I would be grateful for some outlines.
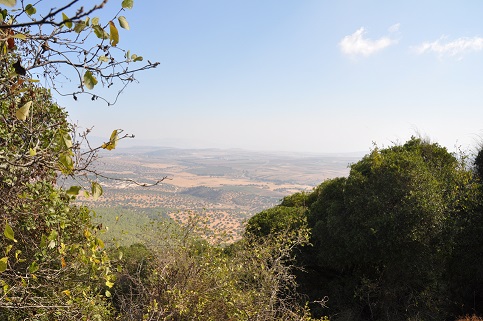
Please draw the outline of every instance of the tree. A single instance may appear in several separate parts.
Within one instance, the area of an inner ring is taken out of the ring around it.
[[[94,15],[107,4],[107,0],[84,6],[81,0],[74,0],[58,7],[50,7],[42,0],[38,1],[33,5],[21,2],[17,8],[2,9],[1,5],[15,6],[16,0],[0,0],[0,100],[9,100],[16,117],[23,120],[27,119],[31,110],[36,107],[35,102],[24,95],[26,85],[32,87],[42,79],[47,87],[60,95],[71,95],[76,100],[80,94],[90,95],[93,100],[101,99],[106,101],[108,105],[114,104],[125,87],[134,81],[137,72],[154,68],[160,63],[143,62],[143,57],[119,47],[120,35],[118,28],[129,30],[130,26],[123,12],[132,8],[134,4],[132,0],[124,0],[118,12],[114,14],[109,21],[103,21]],[[119,140],[135,136],[123,133],[122,129],[113,130],[110,138],[100,146],[91,146],[88,141],[89,128],[83,132],[77,132],[77,127],[71,124],[63,134],[67,150],[62,153],[59,160],[62,173],[80,178],[85,177],[95,178],[102,175],[92,170],[91,164],[97,157],[99,149],[113,150]],[[117,92],[112,101],[101,95],[95,87],[101,85]],[[17,159],[26,157],[37,150],[23,149],[23,155],[17,155]],[[65,79],[74,81],[75,85],[71,87],[64,85]],[[91,185],[92,192],[99,193],[100,185]],[[44,153],[37,153],[37,159],[41,158]],[[162,178],[152,185],[158,184],[166,178]],[[43,163],[53,162],[44,158]],[[33,123],[38,120],[29,118]]]
[[[88,208],[76,206],[72,202],[82,187],[74,185],[67,190],[55,186],[59,175],[69,175],[77,179],[82,174],[96,173],[89,168],[99,149],[114,150],[118,141],[129,135],[121,136],[121,130],[114,130],[108,141],[100,146],[81,150],[81,142],[87,138],[87,132],[81,134],[78,142],[76,128],[67,121],[67,112],[54,102],[51,91],[76,98],[80,94],[88,94],[93,99],[107,99],[96,94],[95,87],[98,83],[108,87],[120,85],[115,100],[124,87],[133,81],[135,72],[154,68],[158,63],[149,63],[131,69],[132,64],[140,64],[143,58],[118,47],[119,33],[118,26],[129,30],[127,20],[121,13],[133,7],[133,1],[123,0],[121,9],[106,23],[91,15],[104,7],[106,0],[85,9],[79,0],[73,0],[57,8],[44,7],[48,4],[41,0],[32,5],[21,1],[17,8],[5,9],[5,5],[12,7],[16,5],[15,0],[1,0],[0,5],[0,224],[3,235],[0,239],[0,320],[71,320],[75,319],[106,320],[112,316],[108,300],[114,281],[109,258],[98,234],[104,230],[91,221],[93,214]],[[59,87],[59,78],[74,74],[79,85],[73,91],[62,93]],[[95,198],[102,194],[102,187],[90,176],[89,184],[84,193]],[[48,88],[38,86],[41,77]]]
[[[263,211],[254,216],[248,220],[245,230],[245,233],[260,237],[265,236],[272,235],[286,231],[295,231],[306,225],[306,221],[305,208],[301,207],[288,207],[280,205]]]
[[[478,151],[473,164],[476,175],[479,179],[483,181],[483,147],[480,147]]]
[[[480,144],[471,168],[474,176],[473,183],[476,187],[477,191],[467,203],[465,210],[465,215],[460,215],[456,218],[454,226],[454,244],[451,256],[448,262],[446,277],[449,285],[449,296],[453,304],[450,311],[455,315],[475,314],[483,315],[483,270],[481,264],[483,257],[483,146]]]
[[[360,312],[371,320],[385,317],[395,320],[410,317],[437,317],[444,306],[445,293],[441,291],[445,265],[451,253],[454,220],[465,212],[469,198],[475,191],[470,172],[466,170],[464,161],[458,159],[442,147],[414,137],[403,145],[380,150],[376,148],[359,162],[351,166],[350,177],[325,182],[319,190],[317,201],[311,206],[309,221],[313,229],[313,240],[317,253],[317,265],[327,268],[340,276],[338,285],[346,290],[341,296],[351,292],[357,301],[349,300],[348,305],[360,304]]]
[[[15,10],[0,9],[0,58],[2,65],[8,72],[2,74],[0,81],[3,89],[12,89],[16,82],[25,78],[32,80],[33,76],[42,77],[52,89],[62,95],[71,95],[75,100],[79,94],[88,94],[94,99],[104,99],[109,105],[115,103],[119,95],[126,86],[135,80],[135,72],[154,68],[159,64],[149,62],[143,65],[143,57],[119,47],[120,37],[118,26],[129,31],[130,27],[125,16],[121,15],[125,10],[133,7],[133,0],[123,0],[121,9],[107,22],[93,15],[104,7],[108,1],[104,0],[95,5],[89,4],[85,8],[80,0],[74,0],[58,7],[45,7],[44,0],[39,0],[34,5],[21,2],[19,8]],[[119,82],[120,89],[112,102],[92,91],[99,82],[104,86],[110,87]],[[62,92],[57,79],[70,74],[74,75],[78,83],[73,92]],[[15,5],[15,0],[2,0],[0,5]],[[5,97],[6,93],[1,93],[0,98]]]
[[[70,145],[69,126],[65,117],[65,111],[53,102],[48,91],[27,82],[18,87],[23,96],[8,96],[0,102],[1,123],[0,130],[0,220],[4,236],[0,238],[0,250],[3,254],[0,260],[0,283],[2,287],[0,298],[0,319],[5,320],[19,320],[23,319],[38,320],[72,320],[81,316],[91,318],[95,317],[106,318],[110,313],[104,297],[112,281],[109,259],[105,251],[103,243],[98,236],[98,230],[91,221],[91,212],[86,208],[72,205],[73,190],[66,191],[55,187],[58,172],[66,166],[64,156],[71,154]],[[19,117],[17,109],[13,107],[16,99],[30,101],[34,107],[27,118]]]
[[[280,229],[280,225],[293,226],[286,213],[304,213],[311,231],[311,242],[314,247],[303,247],[300,263],[308,271],[298,277],[301,290],[313,300],[328,296],[331,313],[349,319],[378,320],[443,319],[452,313],[453,300],[460,303],[466,302],[456,295],[450,296],[450,290],[473,289],[482,289],[478,282],[469,287],[469,279],[476,274],[471,267],[468,274],[462,273],[465,262],[478,269],[479,265],[474,264],[480,256],[481,242],[465,232],[476,232],[481,224],[481,215],[477,215],[481,197],[472,171],[468,170],[465,157],[458,158],[439,145],[417,138],[413,138],[404,144],[382,149],[376,148],[361,160],[352,165],[349,176],[324,181],[307,196],[298,194],[285,198],[282,205],[258,214],[249,221],[248,227],[264,233]],[[468,255],[463,248],[470,243],[477,252]],[[456,284],[464,278],[450,276],[467,275],[459,289]]]

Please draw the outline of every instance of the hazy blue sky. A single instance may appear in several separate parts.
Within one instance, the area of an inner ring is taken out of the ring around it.
[[[368,150],[374,141],[382,146],[404,141],[418,131],[450,149],[456,144],[466,148],[475,144],[483,133],[483,1],[448,1],[286,0],[197,0],[147,1],[135,0],[133,10],[124,13],[131,26],[131,31],[120,30],[120,45],[151,60],[162,63],[157,69],[138,75],[139,84],[132,84],[113,108],[91,103],[87,98],[78,101],[59,99],[67,107],[73,120],[86,127],[95,126],[95,135],[108,137],[113,128],[121,128],[136,135],[138,144],[147,143],[178,147],[210,147],[319,152],[344,152]]]

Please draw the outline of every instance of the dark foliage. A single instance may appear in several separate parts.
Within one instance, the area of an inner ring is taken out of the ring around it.
[[[297,228],[286,217],[290,207],[306,216],[312,233],[311,240],[313,247],[305,247],[299,260],[308,272],[297,275],[301,289],[313,301],[329,296],[330,313],[335,320],[433,320],[454,319],[458,315],[483,313],[483,269],[480,264],[483,258],[483,222],[482,189],[478,179],[478,157],[473,171],[467,169],[464,158],[460,159],[439,145],[413,137],[407,143],[379,150],[375,149],[352,167],[348,177],[329,180],[319,185],[310,195],[296,194],[283,200],[282,205],[261,213],[249,221],[248,228],[263,235],[273,230]]]

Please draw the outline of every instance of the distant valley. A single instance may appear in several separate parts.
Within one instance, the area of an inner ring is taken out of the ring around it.
[[[242,230],[243,222],[258,212],[279,203],[283,197],[300,191],[309,191],[326,179],[347,175],[349,171],[348,165],[359,160],[361,156],[353,154],[341,155],[317,155],[293,153],[255,152],[240,150],[196,149],[183,149],[151,147],[138,147],[103,152],[95,167],[97,171],[117,180],[102,179],[100,182],[104,190],[103,196],[95,201],[87,199],[81,201],[104,214],[108,208],[120,212],[127,211],[138,213],[154,218],[161,215],[183,222],[192,212],[206,217],[210,228],[231,233],[236,238]],[[160,185],[149,187],[142,187],[122,180],[133,180],[140,183],[152,184],[163,177],[167,177]]]

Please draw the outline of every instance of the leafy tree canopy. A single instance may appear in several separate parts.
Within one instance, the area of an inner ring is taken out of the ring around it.
[[[310,272],[300,280],[305,291],[320,298],[327,294],[334,312],[349,309],[350,313],[368,319],[388,318],[395,320],[418,316],[422,313],[440,318],[444,315],[443,308],[449,306],[448,293],[442,290],[442,283],[447,282],[447,263],[452,261],[453,250],[456,236],[462,229],[460,222],[470,217],[478,198],[478,186],[464,159],[448,152],[443,146],[417,138],[412,138],[404,144],[382,149],[376,148],[360,161],[352,165],[349,176],[325,181],[309,195],[296,194],[284,199],[282,205],[259,213],[248,222],[247,229],[266,234],[274,230],[293,228],[293,220],[288,219],[288,213],[305,213],[311,232],[312,247],[306,248],[303,262]]]
[[[393,315],[395,320],[402,315],[417,315],[423,309],[436,316],[442,303],[437,301],[442,297],[435,291],[444,273],[445,261],[451,254],[451,232],[455,219],[464,214],[475,191],[471,173],[465,168],[465,164],[440,145],[413,138],[405,144],[380,150],[376,148],[359,162],[351,166],[349,178],[329,181],[323,184],[318,193],[318,198],[311,208],[309,220],[313,228],[313,237],[318,265],[352,276],[352,291],[361,301],[362,306],[368,307],[370,314]]]
[[[0,240],[0,319],[5,320],[104,320],[111,317],[108,299],[115,280],[111,270],[111,263],[99,235],[104,229],[92,223],[93,213],[87,208],[73,205],[72,201],[82,188],[78,185],[65,190],[55,186],[60,173],[78,178],[80,174],[91,173],[90,166],[100,148],[111,150],[122,137],[119,130],[114,130],[108,141],[102,146],[81,150],[74,127],[67,121],[67,112],[54,102],[51,91],[71,95],[88,94],[94,99],[103,98],[94,93],[95,86],[103,85],[109,87],[118,83],[121,91],[133,80],[135,72],[156,67],[155,63],[143,64],[142,58],[118,47],[120,40],[119,28],[130,29],[122,12],[133,7],[133,1],[124,0],[116,14],[109,21],[102,21],[94,15],[107,1],[84,5],[79,0],[75,0],[50,8],[48,3],[41,0],[31,4],[9,0],[0,2],[0,231],[4,232]],[[59,89],[60,80],[72,73],[79,86],[74,92],[62,93]],[[101,185],[92,179],[84,192],[96,198],[102,194]],[[86,133],[81,133],[81,140],[86,139]],[[40,79],[46,86],[40,86]]]

